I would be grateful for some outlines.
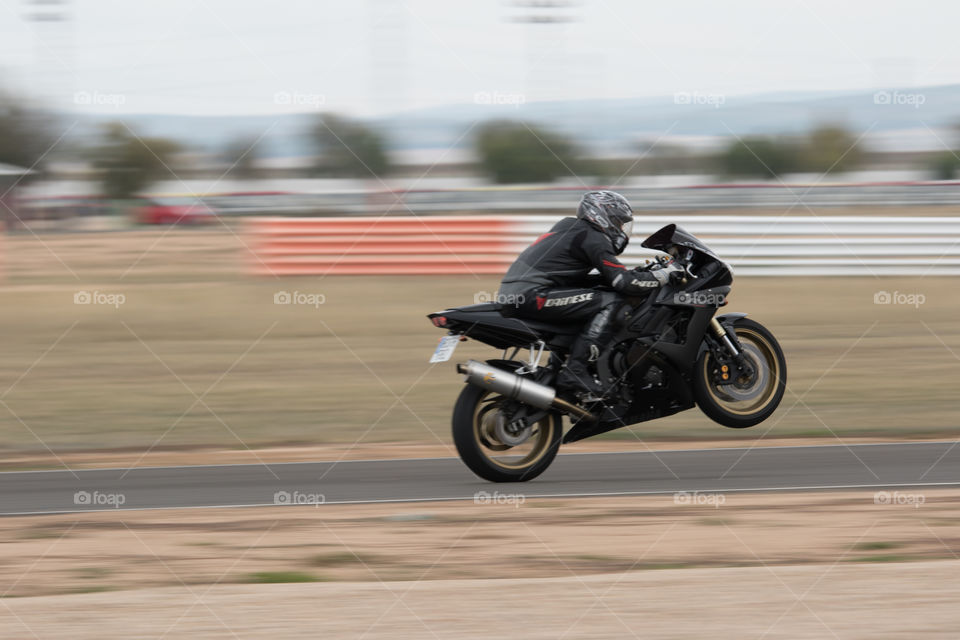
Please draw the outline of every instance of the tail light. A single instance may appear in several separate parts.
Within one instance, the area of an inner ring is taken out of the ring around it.
[[[442,327],[446,326],[447,322],[447,318],[443,316],[436,316],[431,319],[432,323],[437,327]]]

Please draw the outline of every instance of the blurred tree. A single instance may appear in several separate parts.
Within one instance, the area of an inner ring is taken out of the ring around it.
[[[718,159],[721,171],[729,176],[744,176],[777,177],[797,169],[799,150],[794,142],[783,138],[779,139],[764,137],[747,137],[734,140],[720,154]]]
[[[936,180],[952,180],[956,179],[960,165],[960,159],[956,153],[952,152],[944,152],[935,156],[931,162],[929,168],[932,178]]]
[[[242,136],[229,141],[222,150],[221,157],[229,170],[226,177],[232,177],[240,179],[252,179],[257,177],[259,172],[256,163],[259,156],[257,146],[260,138],[253,136]]]
[[[698,162],[702,162],[704,158],[698,158],[696,153],[680,144],[672,144],[659,139],[653,139],[642,142],[638,147],[638,160],[634,168],[643,168],[642,173],[657,175],[658,174],[681,173],[686,171],[695,170],[695,166]]]
[[[319,157],[317,166],[321,173],[328,175],[363,178],[377,178],[386,174],[391,168],[385,147],[385,140],[379,133],[363,124],[335,114],[323,114],[311,131],[313,140]]]
[[[100,171],[103,191],[107,197],[115,199],[126,199],[142,191],[151,184],[164,177],[175,177],[170,167],[173,155],[181,149],[175,141],[163,138],[140,138],[131,133],[122,123],[111,123],[106,126],[102,145],[93,150],[93,164]]]
[[[28,168],[41,169],[46,154],[57,139],[55,128],[56,120],[53,116],[37,109],[23,99],[19,99],[6,92],[0,91],[0,162]]]
[[[960,146],[960,122],[955,122],[950,127],[952,143],[943,142],[943,146],[952,146],[953,150],[948,150],[947,152],[936,154],[931,160],[928,167],[932,178],[938,180],[955,180],[960,170],[960,152],[956,151]]]
[[[574,144],[566,137],[524,123],[511,121],[492,121],[481,127],[475,140],[475,147],[483,169],[498,183],[522,183],[551,182],[561,176],[576,174],[582,167]]]
[[[800,161],[800,170],[821,173],[828,173],[848,171],[861,163],[863,155],[862,151],[855,137],[842,126],[829,124],[818,126],[807,136]]]

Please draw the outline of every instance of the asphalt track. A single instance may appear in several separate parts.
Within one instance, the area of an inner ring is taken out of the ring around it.
[[[267,464],[12,472],[0,473],[0,515],[44,514],[122,509],[198,508],[306,504],[315,509],[324,504],[496,499],[496,495],[522,494],[527,499],[538,497],[573,497],[669,494],[682,491],[712,493],[846,489],[859,488],[872,490],[960,486],[960,441],[939,442],[709,449],[589,454],[561,454],[548,471],[534,481],[520,484],[492,484],[477,479],[455,458],[442,458]]]

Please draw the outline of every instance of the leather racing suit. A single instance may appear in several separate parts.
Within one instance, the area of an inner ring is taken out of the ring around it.
[[[595,360],[612,330],[611,320],[624,296],[643,296],[665,284],[669,278],[669,269],[653,270],[629,269],[619,261],[608,236],[583,219],[569,217],[561,220],[520,254],[504,276],[498,294],[501,313],[506,316],[556,322],[584,322],[584,327],[571,346],[570,356],[557,381],[560,391],[575,390],[602,393],[588,369],[588,362]],[[615,291],[597,290],[597,284],[606,284]],[[589,275],[594,268],[600,273],[599,277]]]

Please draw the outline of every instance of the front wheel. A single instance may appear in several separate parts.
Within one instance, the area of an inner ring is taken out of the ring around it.
[[[699,407],[710,418],[721,425],[733,428],[744,428],[753,426],[767,419],[778,407],[785,392],[786,376],[786,363],[781,347],[772,333],[759,323],[743,317],[734,322],[734,330],[744,355],[753,367],[753,375],[737,378],[723,385],[721,365],[710,350],[704,351],[697,363],[694,373],[693,386],[694,396]]]
[[[562,415],[555,413],[549,414],[538,422],[525,428],[521,433],[506,433],[502,411],[504,398],[487,390],[468,384],[460,394],[454,408],[452,424],[453,439],[462,461],[479,477],[492,482],[521,482],[535,478],[548,468],[558,452],[562,435]]]

